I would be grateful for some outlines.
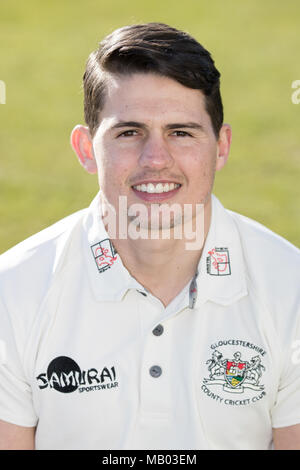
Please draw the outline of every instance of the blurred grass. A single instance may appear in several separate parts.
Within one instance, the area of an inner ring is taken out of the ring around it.
[[[101,39],[117,27],[138,22],[160,21],[188,31],[210,50],[221,74],[225,119],[233,127],[233,144],[228,164],[216,177],[214,192],[225,206],[259,221],[300,247],[299,199],[300,139],[300,105],[291,104],[292,82],[300,77],[299,57],[300,49],[299,23],[300,3],[293,0],[238,1],[234,0],[220,1],[188,0],[181,2],[151,0],[144,2],[119,0],[111,2],[91,0],[77,1],[0,0],[0,79],[6,83],[6,104],[0,107],[0,252],[65,216],[88,205],[97,191],[97,178],[86,174],[78,163],[69,143],[70,132],[76,123],[83,123],[83,100],[81,81],[87,57]]]

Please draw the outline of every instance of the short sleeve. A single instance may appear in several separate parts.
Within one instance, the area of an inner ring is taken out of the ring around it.
[[[20,426],[30,427],[37,425],[37,417],[34,411],[31,388],[30,385],[26,379],[22,364],[20,352],[21,348],[18,349],[16,338],[12,322],[9,313],[1,299],[0,300],[0,419]]]
[[[300,313],[298,313],[296,324],[290,341],[287,349],[287,353],[283,359],[282,374],[277,395],[277,399],[271,414],[272,416],[272,424],[274,428],[290,426],[300,423]]]

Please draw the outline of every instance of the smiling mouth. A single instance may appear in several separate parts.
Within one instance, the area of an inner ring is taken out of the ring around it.
[[[172,183],[144,183],[137,185],[133,185],[132,188],[137,191],[150,194],[158,194],[167,193],[175,190],[181,187],[181,184],[170,182]]]

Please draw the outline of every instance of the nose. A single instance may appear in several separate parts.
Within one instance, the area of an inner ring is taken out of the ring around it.
[[[139,161],[141,167],[146,168],[150,168],[160,170],[164,168],[169,168],[174,164],[173,158],[162,135],[152,135],[148,137],[143,146]]]

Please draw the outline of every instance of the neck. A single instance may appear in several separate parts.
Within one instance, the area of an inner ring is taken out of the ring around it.
[[[129,237],[125,239],[111,236],[108,229],[108,234],[122,260],[125,267],[133,277],[166,306],[175,298],[196,273],[197,267],[201,256],[204,243],[209,229],[211,218],[211,198],[209,198],[202,213],[201,224],[196,227],[194,218],[190,223],[195,230],[191,233],[197,233],[196,243],[184,236],[177,240],[174,236],[175,229],[170,229],[170,237],[167,239],[162,239],[162,234],[161,230],[158,240],[151,237],[148,231],[148,238],[133,239]],[[192,231],[187,229],[186,223],[183,231],[186,235]]]

